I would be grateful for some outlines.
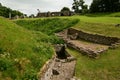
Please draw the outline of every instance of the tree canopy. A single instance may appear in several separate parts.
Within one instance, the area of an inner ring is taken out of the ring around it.
[[[84,5],[85,1],[83,0],[72,0],[74,1],[72,5],[72,9],[73,9],[75,13],[86,13],[88,11],[88,7],[85,3]]]
[[[120,1],[118,0],[93,0],[93,1],[90,8],[90,12],[119,12],[120,10]]]
[[[13,10],[4,6],[2,6],[1,2],[0,5],[0,16],[2,16],[8,18],[9,17],[9,13],[11,13],[11,17],[15,17],[16,15],[20,16],[24,14],[20,12],[21,11]]]
[[[68,11],[69,11],[71,10],[67,7],[63,7],[61,10],[61,12]]]

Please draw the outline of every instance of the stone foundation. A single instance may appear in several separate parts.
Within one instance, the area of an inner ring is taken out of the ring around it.
[[[39,77],[38,75],[39,80],[51,80],[51,76],[53,75],[52,70],[55,64],[55,55],[53,58],[46,62],[42,68],[41,69],[39,75],[38,73]]]
[[[78,34],[77,39],[81,39],[92,42],[100,44],[108,45],[112,46],[110,45],[118,43],[120,42],[120,39],[116,37],[109,37],[96,34],[92,34],[88,33],[78,30],[71,28],[69,29],[68,30],[68,35],[73,35],[77,33]]]
[[[67,46],[75,49],[81,52],[82,53],[94,58],[98,57],[98,55],[106,51],[107,51],[108,48],[112,48],[113,49],[119,46],[120,44],[120,38],[115,37],[111,37],[95,34],[93,34],[89,33],[74,29],[75,28],[70,28],[68,29],[63,31],[56,34],[57,36],[61,38],[66,42]],[[85,41],[89,42],[87,44],[83,42]]]

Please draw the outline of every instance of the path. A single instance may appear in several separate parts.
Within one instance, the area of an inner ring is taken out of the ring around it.
[[[53,69],[54,69],[60,74],[56,75],[53,75],[51,79],[52,80],[71,80],[69,79],[73,78],[74,74],[76,61],[74,60],[75,61],[65,62],[65,58],[64,60],[56,61]]]

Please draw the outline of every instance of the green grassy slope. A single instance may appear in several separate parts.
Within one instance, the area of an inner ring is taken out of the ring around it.
[[[40,69],[47,60],[52,57],[52,55],[54,52],[50,44],[48,44],[38,41],[38,39],[40,40],[48,37],[44,36],[45,37],[39,37],[39,38],[35,36],[37,34],[34,34],[31,32],[17,25],[12,22],[1,17],[0,18],[0,80],[27,80],[29,79],[34,80],[32,79],[37,80],[37,73],[38,73]],[[39,35],[43,36],[45,34],[40,33]]]
[[[63,43],[63,41],[55,36],[54,34],[58,32],[63,30],[64,29],[71,27],[80,21],[77,19],[62,18],[44,18],[40,19],[36,18],[38,19],[32,19],[28,20],[30,19],[18,20],[14,21],[15,23],[29,30],[34,31],[37,36],[40,37],[42,36],[38,34],[41,34],[41,32],[45,34],[43,35],[48,37],[45,37],[39,40],[38,38],[38,42],[39,41],[53,43],[51,44],[56,44]]]
[[[70,18],[76,18],[80,19],[80,22],[74,26],[72,27],[74,28],[85,31],[87,32],[100,34],[108,36],[119,37],[120,39],[120,28],[119,27],[115,27],[116,24],[120,24],[120,18],[118,17],[94,17],[80,16],[74,16]]]
[[[59,18],[50,18],[46,19],[47,18],[43,19],[39,19],[33,20],[35,19],[31,20],[19,20],[15,21],[15,23],[24,27],[30,30],[40,31],[48,35],[51,35],[57,32],[62,31],[62,30],[70,27],[76,24],[79,20],[78,19],[74,19],[64,18],[65,19]]]

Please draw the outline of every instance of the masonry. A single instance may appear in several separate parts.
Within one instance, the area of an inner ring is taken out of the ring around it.
[[[61,16],[70,16],[74,15],[74,12],[70,11],[65,11],[63,12],[39,12],[36,17],[48,17]]]
[[[38,73],[39,77],[38,75],[39,80],[71,80],[73,78],[75,71],[76,60],[73,56],[69,55],[69,54],[65,48],[65,45],[61,44],[58,44],[54,46],[55,48],[56,53],[53,57],[53,58],[46,62],[46,63],[42,68],[39,74]],[[69,69],[68,67],[69,65]]]
[[[104,36],[96,34],[87,33],[76,29],[70,28],[68,30],[68,34],[70,35],[74,35],[72,34],[78,33],[78,39],[82,39],[88,41],[100,44],[110,45],[111,47],[112,44],[119,43],[120,41],[120,39],[116,37],[112,37]]]
[[[114,37],[110,37],[97,34],[93,34],[79,30],[72,28],[68,28],[70,29],[67,29],[61,32],[55,34],[57,35],[57,36],[63,39],[66,43],[68,47],[75,49],[81,53],[89,56],[90,57],[94,58],[98,58],[100,54],[105,52],[106,51],[110,48],[114,49],[115,48],[119,46],[120,42],[120,38]]]

